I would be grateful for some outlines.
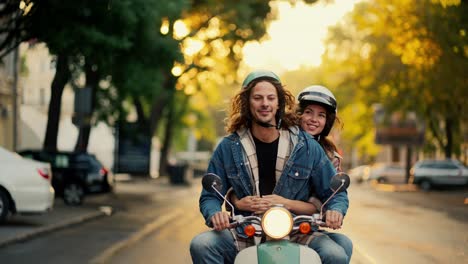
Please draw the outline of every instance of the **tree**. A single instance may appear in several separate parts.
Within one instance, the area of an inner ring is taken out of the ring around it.
[[[463,72],[468,65],[466,48],[467,42],[464,31],[467,25],[465,15],[467,7],[466,2],[460,2],[456,5],[446,6],[430,1],[420,1],[416,3],[394,0],[381,0],[377,1],[360,3],[350,16],[348,21],[334,28],[330,36],[327,54],[329,61],[350,69],[344,81],[350,89],[356,90],[356,96],[352,100],[370,105],[381,102],[388,111],[415,112],[424,119],[430,132],[427,136],[428,143],[432,143],[431,138],[435,138],[446,157],[450,157],[455,146],[455,153],[460,153],[458,148],[462,139],[462,124],[466,123],[466,117],[460,114],[467,110],[465,105],[467,77]]]

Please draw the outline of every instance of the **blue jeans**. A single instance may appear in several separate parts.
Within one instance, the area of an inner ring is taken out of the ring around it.
[[[222,231],[215,231],[213,230],[202,233],[193,238],[190,245],[190,251],[193,263],[196,264],[206,264],[211,263],[215,264],[224,263],[233,263],[237,252],[233,236],[229,230],[226,229]]]
[[[316,251],[319,255],[321,259],[323,264],[334,263],[341,263],[345,264],[349,263],[351,258],[353,247],[352,241],[346,236],[342,234],[322,231],[323,235],[315,237],[308,246]]]
[[[190,246],[190,251],[193,263],[196,264],[206,264],[211,263],[215,264],[224,263],[233,263],[237,252],[231,232],[227,229],[222,231],[207,231],[198,235],[192,239]],[[315,237],[309,245],[310,248],[316,250],[324,264],[331,263],[349,263],[352,252],[352,241],[344,235],[339,233],[323,232],[325,235]]]

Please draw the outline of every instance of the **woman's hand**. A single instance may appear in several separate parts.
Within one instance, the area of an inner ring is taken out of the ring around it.
[[[261,197],[255,196],[246,196],[241,199],[236,201],[234,206],[243,211],[248,211],[253,212],[256,214],[260,214],[264,212],[270,208],[271,204],[269,201]]]
[[[265,200],[269,203],[269,207],[270,206],[277,204],[280,204],[286,207],[287,209],[287,204],[289,200],[281,196],[274,194],[270,195],[264,195],[263,198]]]
[[[214,214],[211,219],[211,223],[213,224],[213,229],[220,231],[226,229],[230,227],[230,217],[229,213],[220,211]]]

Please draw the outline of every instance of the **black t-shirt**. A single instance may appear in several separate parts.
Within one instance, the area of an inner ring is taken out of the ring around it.
[[[278,149],[279,137],[274,141],[270,143],[266,143],[261,141],[254,137],[253,136],[256,147],[257,158],[258,162],[259,182],[260,196],[272,194],[273,191],[276,184],[276,178],[275,173],[277,154]]]

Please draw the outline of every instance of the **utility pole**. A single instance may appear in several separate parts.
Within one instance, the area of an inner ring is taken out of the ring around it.
[[[12,95],[12,100],[13,100],[12,104],[13,108],[12,112],[13,118],[13,142],[12,149],[17,152],[18,142],[18,120],[19,116],[18,111],[18,79],[19,75],[18,70],[19,46],[14,49],[13,58],[13,74]]]

